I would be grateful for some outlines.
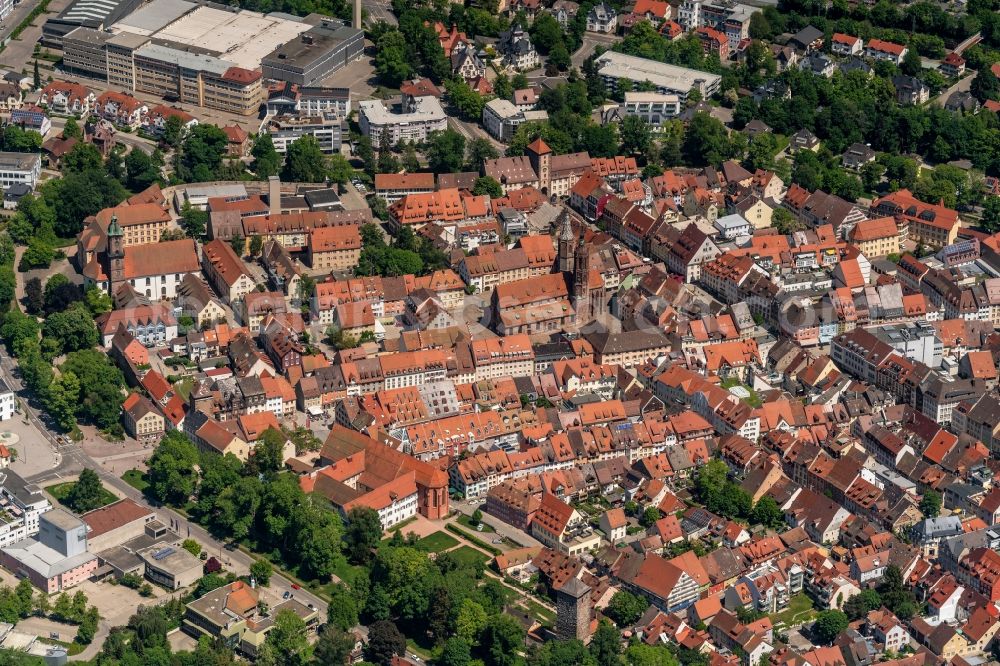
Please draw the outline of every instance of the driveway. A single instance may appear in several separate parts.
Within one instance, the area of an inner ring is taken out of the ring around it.
[[[525,532],[502,521],[484,511],[482,515],[484,523],[493,528],[497,535],[504,537],[524,547],[538,547],[543,546],[540,542]],[[457,500],[451,502],[451,507],[466,515],[470,516],[482,505],[478,500],[470,505],[468,500]],[[485,541],[491,541],[489,533],[477,533],[477,536]],[[459,524],[458,527],[466,531],[475,532],[467,527]]]
[[[606,50],[620,40],[614,35],[591,33],[584,33],[581,46],[571,57],[572,66],[579,70],[582,66],[583,62],[595,52],[598,46],[602,46]]]

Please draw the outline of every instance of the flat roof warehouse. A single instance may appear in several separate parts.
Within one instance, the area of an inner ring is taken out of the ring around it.
[[[278,12],[264,14],[210,2],[191,0],[153,0],[140,6],[133,0],[77,0],[63,15],[46,23],[50,43],[64,48],[69,62],[86,74],[103,79],[100,55],[93,53],[93,46],[139,48],[136,55],[179,65],[187,62],[203,71],[222,73],[229,66],[250,71],[261,70],[266,77],[301,85],[314,85],[363,53],[364,33],[329,17],[313,14],[301,18]]]

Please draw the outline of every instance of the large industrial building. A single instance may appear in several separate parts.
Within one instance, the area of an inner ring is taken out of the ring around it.
[[[111,88],[150,93],[174,101],[246,115],[255,114],[266,98],[265,77],[306,86],[317,83],[363,53],[363,32],[328,17],[313,14],[303,18],[280,13],[262,14],[214,3],[185,0],[154,0],[124,15],[117,9],[81,22],[60,37],[66,69],[76,73],[105,80]],[[66,11],[50,31],[52,37],[69,25]],[[78,5],[98,0],[79,0]],[[114,0],[104,0],[108,7]]]

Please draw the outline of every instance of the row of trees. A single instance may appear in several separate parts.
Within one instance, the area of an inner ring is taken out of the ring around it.
[[[340,544],[344,528],[337,514],[329,510],[324,501],[303,492],[294,476],[279,474],[285,435],[270,429],[258,442],[256,454],[247,465],[230,455],[200,454],[192,442],[180,432],[172,431],[165,436],[150,460],[148,473],[149,493],[154,500],[174,506],[183,506],[194,500],[190,514],[219,537],[247,542],[254,550],[297,570],[300,576],[309,579],[322,579],[328,577],[342,557]]]

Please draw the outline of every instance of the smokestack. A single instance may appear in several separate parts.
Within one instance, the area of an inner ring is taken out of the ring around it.
[[[353,0],[353,26],[355,29],[362,30],[362,21],[361,0]]]
[[[280,187],[280,178],[276,175],[271,175],[268,180],[268,198],[269,214],[273,215],[277,215],[281,213],[281,204],[280,200],[281,196]]]

